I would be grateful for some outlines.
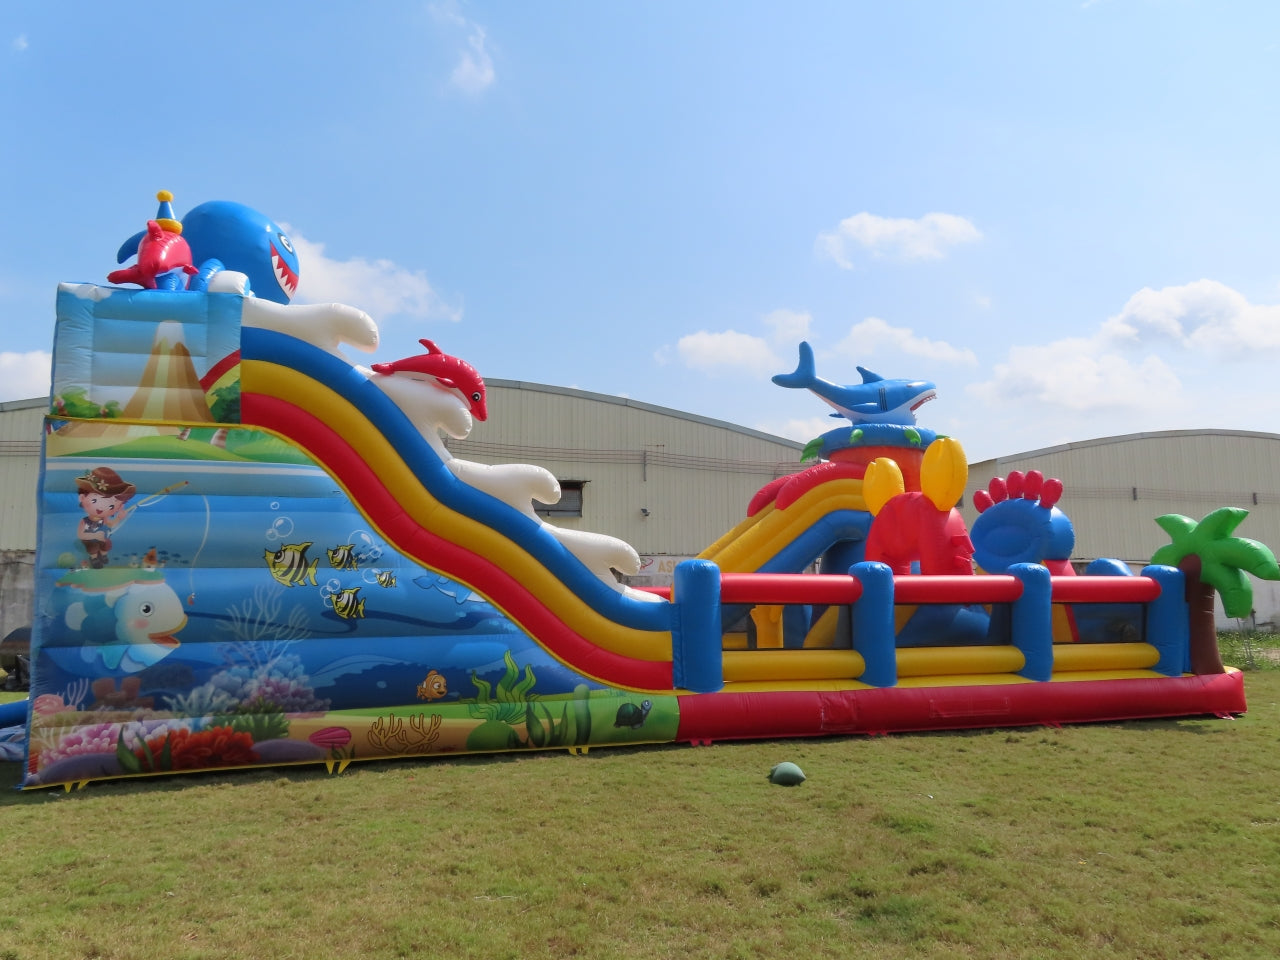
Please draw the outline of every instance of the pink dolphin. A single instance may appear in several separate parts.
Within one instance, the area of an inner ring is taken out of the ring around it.
[[[433,341],[421,338],[420,342],[429,352],[405,358],[389,363],[374,363],[371,368],[375,373],[389,376],[398,373],[413,373],[422,374],[435,378],[445,389],[457,389],[466,397],[472,415],[479,421],[487,420],[486,390],[484,383],[477,370],[466,361],[443,353]]]

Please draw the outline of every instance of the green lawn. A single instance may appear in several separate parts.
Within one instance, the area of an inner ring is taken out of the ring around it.
[[[336,776],[308,768],[99,783],[77,792],[0,790],[7,890],[0,911],[0,958],[381,958],[385,957],[592,958],[791,957],[818,958],[1271,958],[1280,950],[1280,670],[1248,673],[1249,714],[1239,720],[1197,719],[819,740],[655,747],[359,764]],[[794,789],[768,784],[769,767],[783,759],[798,763],[810,779]],[[14,787],[20,771],[0,764],[0,786]]]

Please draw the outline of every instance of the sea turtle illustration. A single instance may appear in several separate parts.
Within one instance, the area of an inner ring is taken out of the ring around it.
[[[644,724],[645,720],[651,709],[652,705],[651,701],[646,699],[639,705],[629,702],[622,704],[617,710],[614,727],[629,727],[633,729],[638,729]]]

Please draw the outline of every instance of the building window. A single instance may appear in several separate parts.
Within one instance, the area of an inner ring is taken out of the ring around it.
[[[583,494],[587,480],[558,480],[561,490],[561,499],[555,504],[545,504],[537,500],[533,501],[534,510],[539,516],[550,517],[581,517],[583,513]]]

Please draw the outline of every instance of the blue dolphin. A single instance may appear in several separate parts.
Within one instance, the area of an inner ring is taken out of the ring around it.
[[[924,403],[936,397],[936,386],[932,382],[916,380],[886,379],[860,366],[856,368],[863,378],[862,384],[841,386],[816,377],[813,350],[806,341],[799,344],[799,363],[794,373],[774,375],[772,382],[785,388],[808,389],[836,410],[832,416],[847,418],[855,423],[882,423],[911,425],[916,422],[915,411]]]

